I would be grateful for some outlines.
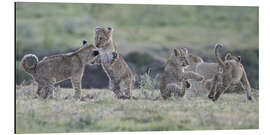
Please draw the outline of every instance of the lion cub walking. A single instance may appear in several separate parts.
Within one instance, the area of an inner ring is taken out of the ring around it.
[[[190,79],[194,79],[198,81],[202,81],[204,78],[204,77],[197,73],[190,71],[185,71],[185,69],[189,64],[185,56],[187,56],[184,54],[186,53],[181,50],[173,49],[173,51],[167,62],[165,66],[164,72],[160,83],[160,87],[161,97],[162,95],[163,99],[166,99],[171,96],[172,93],[177,96],[181,96],[181,97],[185,95],[185,92],[186,88],[190,88],[191,86],[189,82],[187,81]]]
[[[123,58],[116,50],[114,43],[113,45],[112,35],[113,29],[110,27],[106,28],[96,28],[95,31],[95,44],[97,48],[101,48],[100,53],[96,60],[97,63],[101,63],[103,68],[107,75],[110,81],[110,89],[116,94],[117,98],[122,99],[129,99],[132,97],[131,94],[131,90],[133,87],[135,81],[135,77],[133,75],[131,70],[128,65]]]
[[[222,47],[224,45],[220,44],[216,44],[215,49],[215,53],[216,59],[222,71],[221,73],[216,73],[213,77],[213,78],[208,81],[207,82],[209,86],[209,83],[211,88],[208,97],[214,101],[218,100],[219,97],[228,89],[233,85],[237,85],[241,87],[240,88],[244,89],[246,93],[246,97],[248,100],[252,100],[251,92],[251,88],[244,68],[242,64],[241,63],[241,57],[239,57],[231,56],[230,54],[226,55],[225,60],[224,62],[219,55],[218,49]]]
[[[76,99],[80,99],[81,93],[81,81],[84,70],[85,64],[92,62],[96,59],[96,57],[99,53],[99,52],[96,47],[92,45],[88,45],[86,41],[83,41],[83,46],[77,50],[76,51],[65,54],[56,55],[47,57],[40,61],[39,62],[37,56],[32,54],[28,54],[24,56],[21,62],[23,68],[24,68],[25,72],[29,73],[32,77],[38,84],[38,88],[37,93],[40,97],[45,98],[49,96],[53,96],[54,88],[55,90],[54,84],[68,79],[71,79],[72,84],[75,89],[75,93],[74,96]],[[31,60],[33,63],[32,65],[28,65]]]

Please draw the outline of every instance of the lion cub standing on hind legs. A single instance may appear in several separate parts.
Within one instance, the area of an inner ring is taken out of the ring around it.
[[[74,95],[75,99],[80,99],[81,95],[81,81],[84,70],[85,64],[89,63],[94,61],[99,53],[98,49],[95,46],[87,44],[87,43],[84,39],[83,44],[83,46],[77,50],[73,52],[46,57],[42,58],[44,59],[40,61],[39,62],[37,56],[32,54],[28,54],[24,56],[21,62],[23,68],[24,68],[25,72],[29,73],[32,77],[38,84],[38,88],[37,93],[40,97],[44,98],[51,97],[53,96],[54,88],[55,90],[54,84],[68,79],[71,79],[72,84],[75,90],[75,94]],[[29,65],[31,60],[33,64]]]
[[[185,69],[189,64],[185,56],[187,56],[184,54],[186,53],[181,50],[173,49],[171,55],[166,63],[163,75],[160,82],[160,90],[161,94],[157,97],[153,100],[155,100],[159,99],[160,96],[163,97],[163,99],[166,99],[170,97],[172,93],[173,95],[184,97],[185,93],[186,88],[190,88],[191,86],[191,84],[187,81],[190,79],[194,79],[198,81],[200,81],[204,80],[204,77],[197,73],[190,71],[185,71]]]
[[[102,66],[108,77],[110,81],[110,88],[115,94],[119,99],[128,99],[133,98],[131,95],[131,90],[133,87],[135,81],[135,77],[133,75],[131,70],[128,65],[123,58],[117,51],[112,39],[112,34],[113,30],[111,27],[105,28],[101,27],[97,27],[95,30],[95,43],[96,47],[101,49],[100,51],[100,55],[97,57],[96,62],[102,64]]]

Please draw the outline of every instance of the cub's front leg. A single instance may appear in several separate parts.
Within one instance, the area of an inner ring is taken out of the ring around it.
[[[115,95],[118,99],[128,99],[128,97],[122,93],[124,92],[120,91],[122,90],[121,86],[120,81],[116,81],[118,82],[110,82],[110,85],[112,86],[110,86]]]
[[[201,75],[195,72],[189,71],[184,71],[186,72],[182,73],[183,74],[183,78],[186,79],[193,79],[197,81],[201,81],[204,80],[204,77]]]
[[[83,68],[76,70],[72,73],[72,75],[71,79],[72,85],[75,91],[74,94],[74,98],[76,99],[80,99],[81,97],[81,87],[82,73],[83,72],[82,69]]]

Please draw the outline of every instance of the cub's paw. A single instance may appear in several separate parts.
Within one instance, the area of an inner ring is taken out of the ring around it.
[[[185,88],[191,88],[191,83],[189,81],[185,81],[184,84]]]
[[[246,98],[250,101],[253,101],[253,98],[250,96],[249,96]]]
[[[214,96],[209,94],[208,97],[210,99],[214,99]]]

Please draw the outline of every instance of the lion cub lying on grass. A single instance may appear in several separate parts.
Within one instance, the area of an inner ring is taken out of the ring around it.
[[[54,84],[68,79],[71,79],[72,84],[75,89],[74,97],[79,100],[81,96],[81,81],[84,70],[85,64],[89,63],[94,61],[99,53],[98,49],[93,45],[89,45],[84,39],[82,47],[73,52],[46,57],[42,58],[44,59],[39,62],[37,56],[32,54],[28,54],[24,56],[21,62],[23,68],[24,68],[25,72],[29,73],[38,84],[38,88],[37,93],[40,97],[45,98],[53,96],[54,88],[55,90]],[[31,60],[32,64],[30,65]]]
[[[131,70],[128,65],[125,61],[122,56],[120,56],[116,49],[112,39],[112,34],[113,30],[111,27],[105,28],[100,27],[95,29],[95,43],[96,47],[101,49],[100,54],[96,60],[96,62],[102,64],[102,66],[108,77],[110,81],[110,88],[115,94],[119,99],[128,99],[132,98],[131,94],[131,90],[133,87],[135,81],[135,77],[133,75]]]
[[[180,48],[179,50],[175,49],[174,48],[165,66],[164,72],[160,82],[160,89],[161,95],[156,98],[155,100],[156,100],[161,96],[164,98],[162,99],[166,99],[168,98],[173,94],[177,96],[181,96],[181,97],[185,95],[185,92],[186,88],[190,88],[191,86],[189,82],[187,81],[190,79],[194,79],[198,81],[200,81],[204,80],[204,77],[197,73],[190,71],[185,71],[185,69],[189,64],[185,56],[186,56],[185,52],[183,52]]]

